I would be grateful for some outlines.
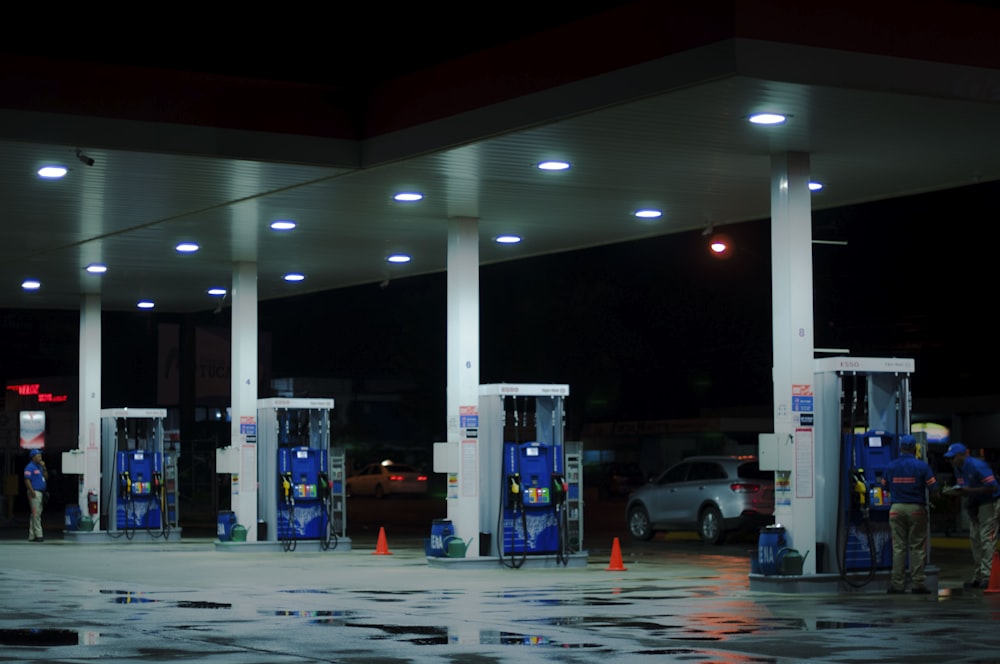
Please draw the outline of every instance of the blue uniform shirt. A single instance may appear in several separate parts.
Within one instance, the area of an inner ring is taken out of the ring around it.
[[[927,463],[916,458],[914,454],[903,451],[900,456],[889,464],[883,477],[883,483],[889,491],[891,503],[898,504],[904,503],[926,505],[926,490],[936,490],[936,479],[932,470]]]
[[[969,495],[970,504],[976,505],[992,501],[1000,497],[1000,485],[995,478],[991,468],[985,461],[968,455],[961,466],[955,468],[956,484],[961,487],[974,489],[979,487],[988,486],[993,489],[992,495]]]
[[[46,482],[42,467],[31,461],[30,461],[25,468],[24,473],[24,478],[29,479],[33,490],[40,491],[44,491],[46,488]]]

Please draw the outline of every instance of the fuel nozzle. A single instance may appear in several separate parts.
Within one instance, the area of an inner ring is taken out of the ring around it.
[[[521,488],[520,474],[515,473],[509,476],[508,477],[509,486],[508,487],[510,494],[514,496],[520,494]]]
[[[291,473],[284,473],[281,477],[284,496],[287,503],[291,497]]]
[[[862,468],[852,469],[852,477],[853,489],[858,506],[862,511],[863,516],[867,519],[869,510],[868,499],[868,485]]]
[[[568,483],[562,475],[558,474],[552,474],[552,486],[555,502],[558,504],[564,503],[566,500],[568,492]]]

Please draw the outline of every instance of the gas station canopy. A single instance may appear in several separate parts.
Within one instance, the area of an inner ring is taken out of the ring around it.
[[[34,52],[0,55],[0,210],[4,226],[0,265],[0,308],[78,309],[82,293],[99,293],[103,310],[126,311],[149,299],[162,312],[210,311],[220,302],[208,289],[230,287],[234,262],[256,262],[260,300],[445,271],[449,217],[478,218],[481,263],[485,264],[767,218],[770,214],[770,156],[780,152],[808,152],[817,210],[1000,179],[1000,153],[994,141],[1000,105],[1000,50],[996,49],[1000,10],[968,2],[915,2],[905,6],[852,2],[823,6],[771,0],[755,3],[629,3],[395,77],[357,88],[132,66],[127,61],[96,63]],[[785,115],[780,125],[755,125],[747,119],[759,111]],[[38,169],[58,164],[69,169],[61,179],[42,179]],[[548,159],[567,162],[566,170],[539,169]],[[373,57],[358,38],[352,47],[359,58]],[[271,230],[276,220],[294,221],[293,230]],[[401,192],[422,194],[420,201],[393,200]],[[521,237],[516,245],[495,242],[502,234]],[[179,243],[195,243],[198,251],[180,254]],[[107,266],[103,275],[85,271],[93,263]],[[35,291],[21,288],[27,278],[41,282]],[[382,57],[406,59],[388,45]],[[409,263],[388,262],[393,254],[410,256]],[[639,210],[659,210],[660,217],[636,216]],[[282,279],[289,272],[305,276],[295,283]]]

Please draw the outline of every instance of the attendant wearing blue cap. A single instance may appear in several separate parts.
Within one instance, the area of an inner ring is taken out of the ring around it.
[[[956,487],[954,493],[967,497],[967,509],[970,519],[970,543],[974,564],[973,578],[964,584],[967,588],[988,588],[993,555],[994,545],[997,536],[998,512],[1000,505],[1000,485],[997,481],[991,468],[985,461],[968,455],[968,449],[962,443],[952,443],[944,455],[951,463],[955,471]]]
[[[24,481],[26,486],[30,509],[29,530],[28,541],[44,542],[41,517],[44,503],[44,493],[47,487],[47,469],[40,450],[30,450],[29,455],[29,461],[24,470]]]
[[[926,587],[926,572],[928,521],[927,492],[937,494],[936,478],[929,465],[915,456],[916,441],[913,435],[903,435],[899,443],[899,456],[889,464],[883,476],[882,483],[889,490],[890,502],[889,522],[892,541],[892,569],[888,594],[904,593],[907,557],[910,564],[911,590],[912,594],[930,594],[931,590]]]

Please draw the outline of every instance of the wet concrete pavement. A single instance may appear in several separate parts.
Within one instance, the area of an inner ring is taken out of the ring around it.
[[[941,660],[975,663],[1000,661],[1000,594],[961,590],[972,566],[966,539],[938,540],[931,561],[941,568],[938,596],[887,596],[883,591],[794,595],[749,591],[748,577],[752,540],[714,548],[685,537],[638,543],[620,538],[623,570],[610,570],[613,536],[596,532],[586,540],[589,564],[579,569],[441,569],[427,565],[421,536],[387,534],[389,555],[376,554],[375,534],[352,535],[351,552],[267,552],[232,555],[216,550],[213,537],[188,537],[173,542],[80,544],[51,535],[41,544],[23,541],[21,530],[3,529],[0,582],[0,662],[187,661],[251,664],[269,662],[625,662],[648,661],[720,662],[889,662]]]

